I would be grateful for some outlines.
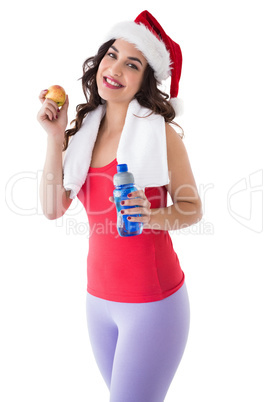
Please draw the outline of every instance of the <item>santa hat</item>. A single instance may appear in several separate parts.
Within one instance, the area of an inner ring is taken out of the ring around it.
[[[179,89],[179,82],[181,74],[182,62],[182,55],[180,46],[167,35],[157,20],[146,10],[145,10],[133,21],[122,22],[115,25],[106,37],[107,40],[112,39],[123,39],[135,45],[143,54],[154,71],[155,78],[159,82],[166,79],[171,75],[170,96],[170,101],[177,114],[178,115],[182,113],[182,102],[177,98]]]

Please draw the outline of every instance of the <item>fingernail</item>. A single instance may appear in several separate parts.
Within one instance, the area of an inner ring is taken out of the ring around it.
[[[123,210],[121,210],[121,214],[124,214],[126,212]]]
[[[119,204],[124,205],[125,203],[125,201],[121,201],[121,203]]]
[[[58,107],[57,112],[60,112],[60,109]]]
[[[131,197],[132,195],[132,193],[130,193],[129,192],[128,197]]]
[[[126,219],[130,220],[133,218],[129,217]]]

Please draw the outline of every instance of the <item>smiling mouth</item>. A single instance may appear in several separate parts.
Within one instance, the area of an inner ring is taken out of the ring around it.
[[[114,88],[121,88],[125,86],[122,85],[118,82],[114,80],[109,78],[110,77],[104,77],[104,79],[105,83]]]

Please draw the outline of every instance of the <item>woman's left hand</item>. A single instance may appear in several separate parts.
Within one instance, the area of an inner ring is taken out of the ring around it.
[[[122,212],[123,210],[123,214],[128,215],[141,214],[141,216],[139,217],[129,217],[132,222],[138,222],[149,223],[149,222],[151,218],[151,204],[147,198],[143,190],[138,190],[136,191],[131,192],[133,193],[128,194],[128,200],[121,201],[121,205],[125,207],[128,206],[137,206],[134,208],[125,208],[120,211]],[[109,197],[110,202],[114,202],[114,198],[113,197]],[[140,198],[135,198],[135,197],[139,197]]]

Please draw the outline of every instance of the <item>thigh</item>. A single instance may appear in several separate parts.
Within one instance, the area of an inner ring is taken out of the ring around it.
[[[170,385],[181,360],[186,345],[189,329],[190,311],[186,287],[184,284],[181,289],[173,295],[159,302],[136,304],[121,304],[118,314],[118,321],[119,335],[114,360],[110,390],[111,396],[110,402],[163,402]]]
[[[110,386],[111,378],[114,357],[118,334],[118,328],[109,316],[106,303],[107,301],[93,296],[87,293],[87,306],[86,304],[88,332],[93,352],[96,362],[105,381],[109,389]]]

